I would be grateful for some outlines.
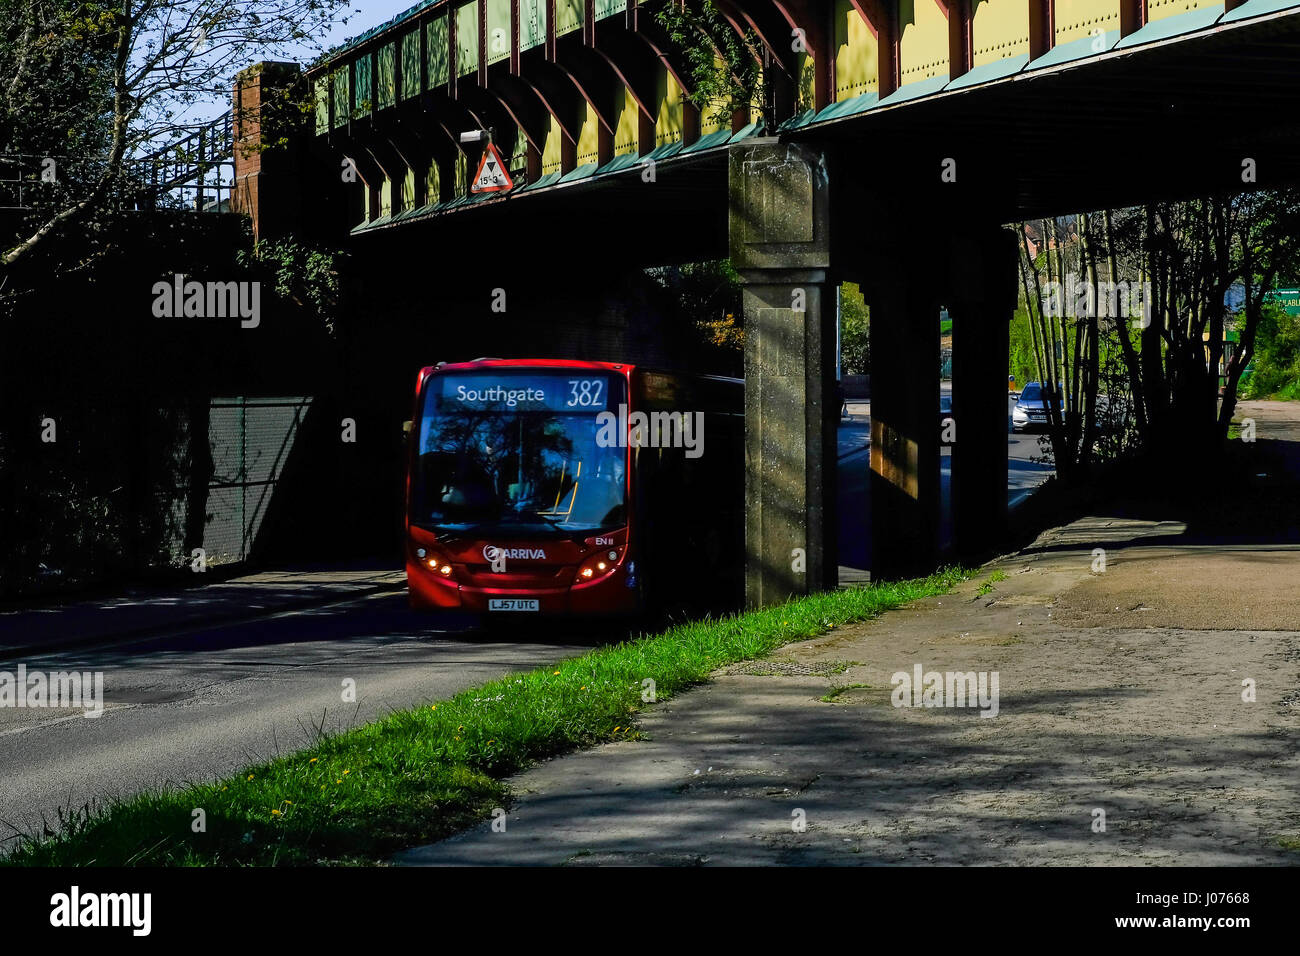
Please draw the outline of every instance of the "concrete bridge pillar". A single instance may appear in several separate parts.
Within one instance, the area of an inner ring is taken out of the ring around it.
[[[897,251],[873,257],[864,289],[871,315],[871,449],[870,456],[871,570],[872,580],[896,579],[932,571],[938,562],[940,491],[940,439],[939,394],[940,372],[939,314],[942,287],[935,274],[931,245],[905,241],[906,230],[897,228]]]
[[[837,407],[834,398],[835,298],[826,273],[830,264],[828,176],[823,156],[797,145],[762,138],[733,147],[729,156],[731,259],[744,281],[746,458],[746,602],[755,607],[835,586],[837,577],[834,511]]]
[[[1008,485],[1006,376],[1009,350],[1009,325],[1017,303],[1018,254],[1015,236],[1010,230],[991,228],[954,238],[952,248],[952,294],[948,309],[953,319],[953,415],[956,435],[952,445],[951,484],[954,553],[961,559],[978,558],[991,552],[1001,541],[1006,530]]]

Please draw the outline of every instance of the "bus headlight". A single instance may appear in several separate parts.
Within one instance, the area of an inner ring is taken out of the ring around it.
[[[438,573],[444,577],[450,577],[453,573],[453,569],[451,565],[442,562],[436,557],[429,557],[425,562],[426,566],[432,571]]]
[[[580,581],[591,581],[610,574],[616,569],[618,560],[621,555],[621,550],[613,549],[608,551],[602,551],[589,558],[579,566],[577,576]]]

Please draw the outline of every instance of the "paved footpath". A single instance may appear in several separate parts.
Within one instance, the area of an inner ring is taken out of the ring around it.
[[[400,864],[1159,864],[1300,864],[1300,689],[1300,550],[1283,545],[1204,548],[1180,540],[1181,525],[1091,517],[1046,533],[1028,551],[999,561],[951,594],[926,600],[718,674],[713,682],[651,709],[642,720],[644,739],[611,744],[544,763],[510,780],[517,795],[503,834],[484,826],[396,857]],[[999,673],[998,714],[985,719],[978,708],[894,707],[890,676],[922,670]],[[977,591],[994,566],[1008,576],[983,595]],[[1106,549],[1106,571],[1094,573],[1094,548]],[[1243,680],[1255,681],[1255,702],[1243,702]]]

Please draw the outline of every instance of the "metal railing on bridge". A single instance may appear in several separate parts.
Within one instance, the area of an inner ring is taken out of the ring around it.
[[[118,208],[148,210],[163,208],[184,208],[204,212],[229,212],[234,173],[232,110],[189,131],[179,139],[151,152],[124,160],[122,181],[113,188]],[[31,210],[54,184],[71,182],[92,183],[102,174],[103,160],[96,158],[75,159],[35,154],[0,154],[0,210]]]
[[[135,161],[148,178],[145,194],[151,207],[173,205],[190,206],[198,211],[228,211],[234,173],[232,110],[200,127],[189,135]]]

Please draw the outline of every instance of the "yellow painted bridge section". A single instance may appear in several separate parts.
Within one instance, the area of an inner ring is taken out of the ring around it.
[[[458,99],[466,89],[473,103],[493,95],[495,79],[519,70],[524,76],[547,60],[552,82],[564,72],[566,56],[614,56],[602,47],[602,37],[620,33],[620,43],[636,46],[637,24],[655,18],[659,0],[633,5],[621,0],[454,0],[420,6],[394,25],[378,27],[306,74],[316,100],[308,122],[317,136],[353,135],[356,122],[381,116],[419,100],[435,113],[444,99],[423,97],[431,92]],[[807,5],[775,4],[781,15],[754,19],[773,31],[761,39],[769,48],[818,35],[817,48],[798,44],[784,61],[792,76],[779,78],[793,94],[794,115],[775,118],[798,125],[815,121],[814,85],[824,95],[816,57],[830,57],[830,100],[838,103],[880,92],[891,61],[899,87],[954,75],[954,45],[949,16],[969,16],[969,68],[977,68],[1031,54],[1030,0],[818,0]],[[558,106],[546,101],[528,138],[511,120],[505,130],[497,117],[497,142],[519,182],[610,162],[673,144],[689,148],[698,137],[709,137],[706,148],[726,142],[725,133],[743,124],[723,101],[697,102],[683,88],[695,84],[690,59],[656,49],[634,80],[639,95],[623,85],[623,73],[602,81],[613,88],[583,86],[584,96]],[[414,170],[369,169],[364,204],[367,218],[386,216],[420,202],[433,203],[462,194],[469,173],[460,146],[437,161]],[[1051,0],[1051,47],[1121,30],[1120,0]],[[1146,23],[1221,6],[1223,0],[1146,0]],[[817,29],[786,31],[791,17],[824,15]],[[449,132],[464,121],[464,113],[440,121]],[[897,12],[883,23],[868,22],[881,11]],[[757,101],[748,113],[751,123],[763,117]],[[373,182],[375,175],[392,176],[394,181]],[[870,100],[851,109],[870,109]]]

